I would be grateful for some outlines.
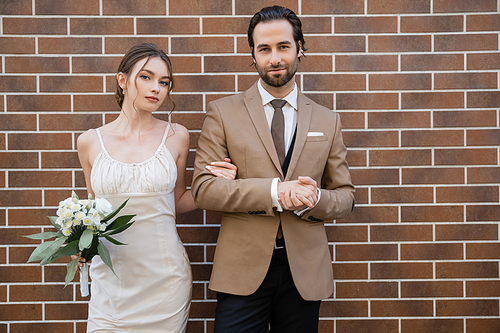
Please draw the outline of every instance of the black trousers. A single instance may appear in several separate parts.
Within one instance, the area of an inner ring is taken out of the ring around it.
[[[299,294],[293,282],[287,258],[286,249],[274,249],[274,251],[268,272],[263,282],[256,292],[248,296],[241,296],[218,292],[214,333],[266,333],[269,327],[271,333],[311,333],[318,332],[319,311],[320,301],[306,301]]]

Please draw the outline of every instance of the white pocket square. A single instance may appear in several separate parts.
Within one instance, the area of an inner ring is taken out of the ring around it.
[[[307,135],[308,137],[312,136],[310,137],[315,136],[322,136],[325,134],[322,132],[308,132]]]

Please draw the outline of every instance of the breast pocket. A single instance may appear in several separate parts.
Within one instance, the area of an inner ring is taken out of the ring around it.
[[[319,135],[317,136],[307,136],[306,138],[306,142],[319,142],[328,140],[326,135]]]

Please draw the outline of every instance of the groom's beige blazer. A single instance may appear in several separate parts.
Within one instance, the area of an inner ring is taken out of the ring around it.
[[[301,296],[307,300],[318,300],[329,297],[333,292],[332,258],[328,248],[327,237],[323,221],[329,221],[348,215],[354,207],[354,190],[346,161],[346,149],[343,143],[339,114],[317,104],[299,92],[296,141],[286,177],[282,173],[256,83],[248,91],[210,102],[199,140],[195,161],[192,191],[195,202],[200,208],[224,212],[219,233],[209,289],[239,295],[249,295],[257,290],[267,273],[273,251],[278,228],[281,222],[290,267],[294,282]],[[272,207],[271,189],[272,178],[279,177],[282,181],[297,180],[299,176],[308,176],[316,180],[321,192],[320,200],[314,208],[299,217],[291,211],[278,212]],[[228,156],[238,168],[235,181],[213,176],[205,167],[213,161],[220,161]]]

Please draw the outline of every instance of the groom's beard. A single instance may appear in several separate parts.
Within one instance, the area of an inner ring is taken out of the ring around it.
[[[298,58],[295,58],[294,62],[290,65],[285,63],[280,63],[276,66],[271,65],[266,68],[261,68],[256,62],[255,65],[256,69],[257,69],[260,76],[264,82],[270,86],[276,87],[280,87],[288,83],[294,76],[296,72],[298,65]],[[272,69],[276,69],[277,68],[281,68],[285,69],[285,73],[277,75],[269,74],[268,71]]]

